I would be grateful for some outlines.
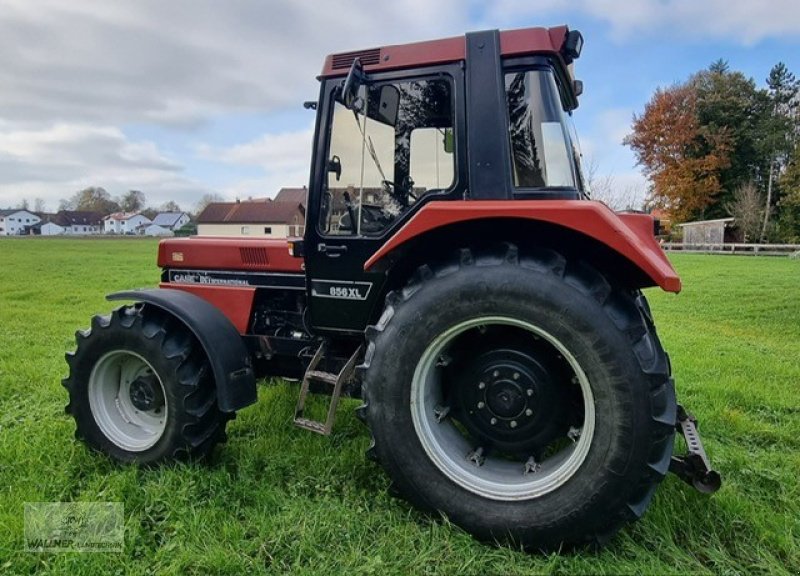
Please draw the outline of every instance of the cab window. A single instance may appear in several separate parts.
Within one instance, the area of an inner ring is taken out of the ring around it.
[[[337,100],[334,105],[329,141],[326,184],[320,212],[320,230],[327,235],[354,235],[377,236],[386,230],[424,195],[450,188],[455,180],[455,157],[453,151],[453,113],[451,81],[438,76],[434,78],[374,83],[360,87],[356,106],[350,110]]]

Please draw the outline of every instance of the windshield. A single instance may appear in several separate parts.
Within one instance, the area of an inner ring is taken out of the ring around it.
[[[450,80],[437,78],[374,84],[359,87],[357,104],[351,110],[336,100],[332,117],[328,158],[329,170],[321,212],[320,227],[323,233],[341,235],[379,235],[425,194],[449,188],[454,182],[454,156],[452,148],[452,93]]]
[[[539,69],[507,73],[505,77],[514,186],[524,188],[563,187],[576,188],[575,161],[555,80],[551,71]]]

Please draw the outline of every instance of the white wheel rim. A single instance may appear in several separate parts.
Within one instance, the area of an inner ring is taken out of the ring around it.
[[[428,457],[446,477],[471,492],[493,500],[516,501],[537,498],[560,487],[576,473],[588,455],[595,428],[595,412],[593,396],[588,378],[572,353],[554,336],[533,324],[509,317],[486,316],[459,323],[439,335],[426,349],[416,367],[411,386],[411,414],[416,433]],[[574,443],[540,462],[535,473],[526,474],[524,464],[506,459],[487,457],[482,465],[477,466],[466,457],[475,448],[451,422],[437,420],[434,409],[441,401],[441,387],[436,366],[437,360],[450,343],[459,335],[473,328],[493,325],[511,326],[523,329],[546,341],[556,349],[569,364],[580,387],[584,406],[584,420],[580,435]]]
[[[149,362],[137,353],[127,350],[119,350],[106,353],[94,366],[89,379],[88,390],[89,403],[92,415],[103,434],[118,447],[131,452],[139,452],[147,450],[156,444],[163,434],[166,427],[168,408],[165,390],[160,377]],[[146,375],[154,375],[164,399],[164,405],[152,410],[138,410],[132,402],[130,396],[130,385],[136,378]]]

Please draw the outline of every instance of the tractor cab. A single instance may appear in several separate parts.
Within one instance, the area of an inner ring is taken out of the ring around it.
[[[581,53],[581,33],[564,28],[479,32],[457,38],[333,55],[328,58],[321,76],[315,147],[304,250],[310,286],[310,319],[315,328],[360,331],[379,305],[386,275],[384,270],[364,271],[365,261],[429,202],[457,200],[578,199],[583,197],[579,158],[564,118],[576,107],[581,84],[574,80],[571,63]],[[340,306],[328,306],[330,299],[341,299]]]

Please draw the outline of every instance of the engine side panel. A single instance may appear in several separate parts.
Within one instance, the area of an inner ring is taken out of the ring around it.
[[[289,241],[285,239],[252,239],[236,237],[227,238],[219,237],[192,237],[161,240],[159,245],[158,256],[158,266],[162,268],[179,268],[213,270],[256,271],[294,273],[303,273],[303,259],[292,256],[289,251]]]

